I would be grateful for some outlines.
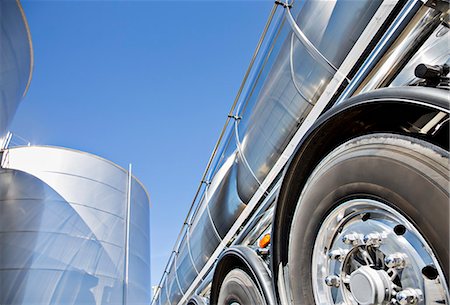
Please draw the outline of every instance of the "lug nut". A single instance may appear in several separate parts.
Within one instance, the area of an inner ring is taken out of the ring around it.
[[[389,268],[403,269],[406,265],[406,255],[402,253],[395,253],[390,255],[389,255],[384,259],[385,265]]]
[[[327,286],[333,287],[337,287],[336,288],[340,286],[340,280],[339,276],[334,275],[330,275],[325,278],[325,282]]]
[[[364,236],[364,243],[369,246],[378,247],[380,246],[382,242],[382,237],[380,233],[374,232],[375,233],[371,233]]]
[[[343,261],[348,252],[349,251],[340,248],[338,249],[333,250],[328,253],[328,257],[333,260],[337,260],[341,262]]]
[[[414,305],[418,303],[421,299],[422,298],[422,294],[421,290],[410,288],[408,288],[401,291],[396,294],[396,298],[397,302],[401,305]]]
[[[348,245],[353,245],[355,246],[361,243],[362,241],[362,234],[355,233],[351,233],[346,235],[342,238],[342,240],[343,242]]]

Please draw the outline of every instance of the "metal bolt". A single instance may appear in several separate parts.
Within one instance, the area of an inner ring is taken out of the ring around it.
[[[362,241],[362,234],[354,233],[350,233],[346,235],[342,238],[342,240],[343,242],[348,245],[357,245],[361,243]]]
[[[421,290],[410,288],[408,288],[401,291],[396,294],[396,298],[397,302],[401,305],[413,305],[418,303],[421,299],[423,294],[422,294]]]
[[[337,287],[336,288],[340,286],[340,280],[339,276],[334,275],[330,275],[325,278],[325,282],[327,286],[333,287]]]
[[[334,250],[333,250],[328,253],[328,257],[333,260],[337,260],[342,262],[347,254],[348,252],[349,251],[339,248]]]
[[[364,236],[364,243],[369,246],[378,247],[381,245],[382,241],[382,236],[380,233],[374,232],[375,233],[371,233]]]
[[[385,265],[389,268],[403,269],[406,265],[406,255],[402,253],[394,253],[390,255],[389,255],[384,259]]]

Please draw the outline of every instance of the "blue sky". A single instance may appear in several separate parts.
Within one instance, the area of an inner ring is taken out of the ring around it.
[[[97,154],[125,167],[132,162],[134,174],[146,185],[151,197],[151,221],[152,285],[158,283],[199,181],[246,69],[273,4],[271,0],[247,1],[25,1],[21,2],[26,13],[33,39],[35,58],[34,74],[30,89],[19,108],[11,127],[12,131],[36,144],[64,146]]]

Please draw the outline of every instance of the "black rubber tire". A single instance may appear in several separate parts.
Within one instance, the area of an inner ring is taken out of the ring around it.
[[[225,277],[220,288],[217,305],[229,305],[235,302],[241,305],[265,305],[266,303],[263,296],[259,290],[256,284],[253,280],[244,270],[236,268],[230,271]]]
[[[447,151],[426,142],[405,136],[388,134],[372,134],[353,139],[338,147],[322,160],[308,180],[299,198],[291,226],[288,256],[289,282],[292,304],[307,305],[315,304],[312,285],[312,253],[316,237],[321,224],[331,210],[343,202],[353,198],[371,198],[383,202],[398,211],[410,221],[430,245],[441,266],[448,286],[449,270],[449,155]]]
[[[192,297],[191,298],[188,302],[187,305],[207,305],[206,301],[201,297],[197,295],[196,295]]]

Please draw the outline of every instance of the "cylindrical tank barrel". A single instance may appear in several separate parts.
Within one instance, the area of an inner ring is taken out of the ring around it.
[[[0,279],[1,285],[0,304],[87,304],[148,304],[150,300],[149,198],[143,186],[129,172],[106,160],[90,154],[62,148],[33,146],[12,148],[3,152],[0,174]]]

